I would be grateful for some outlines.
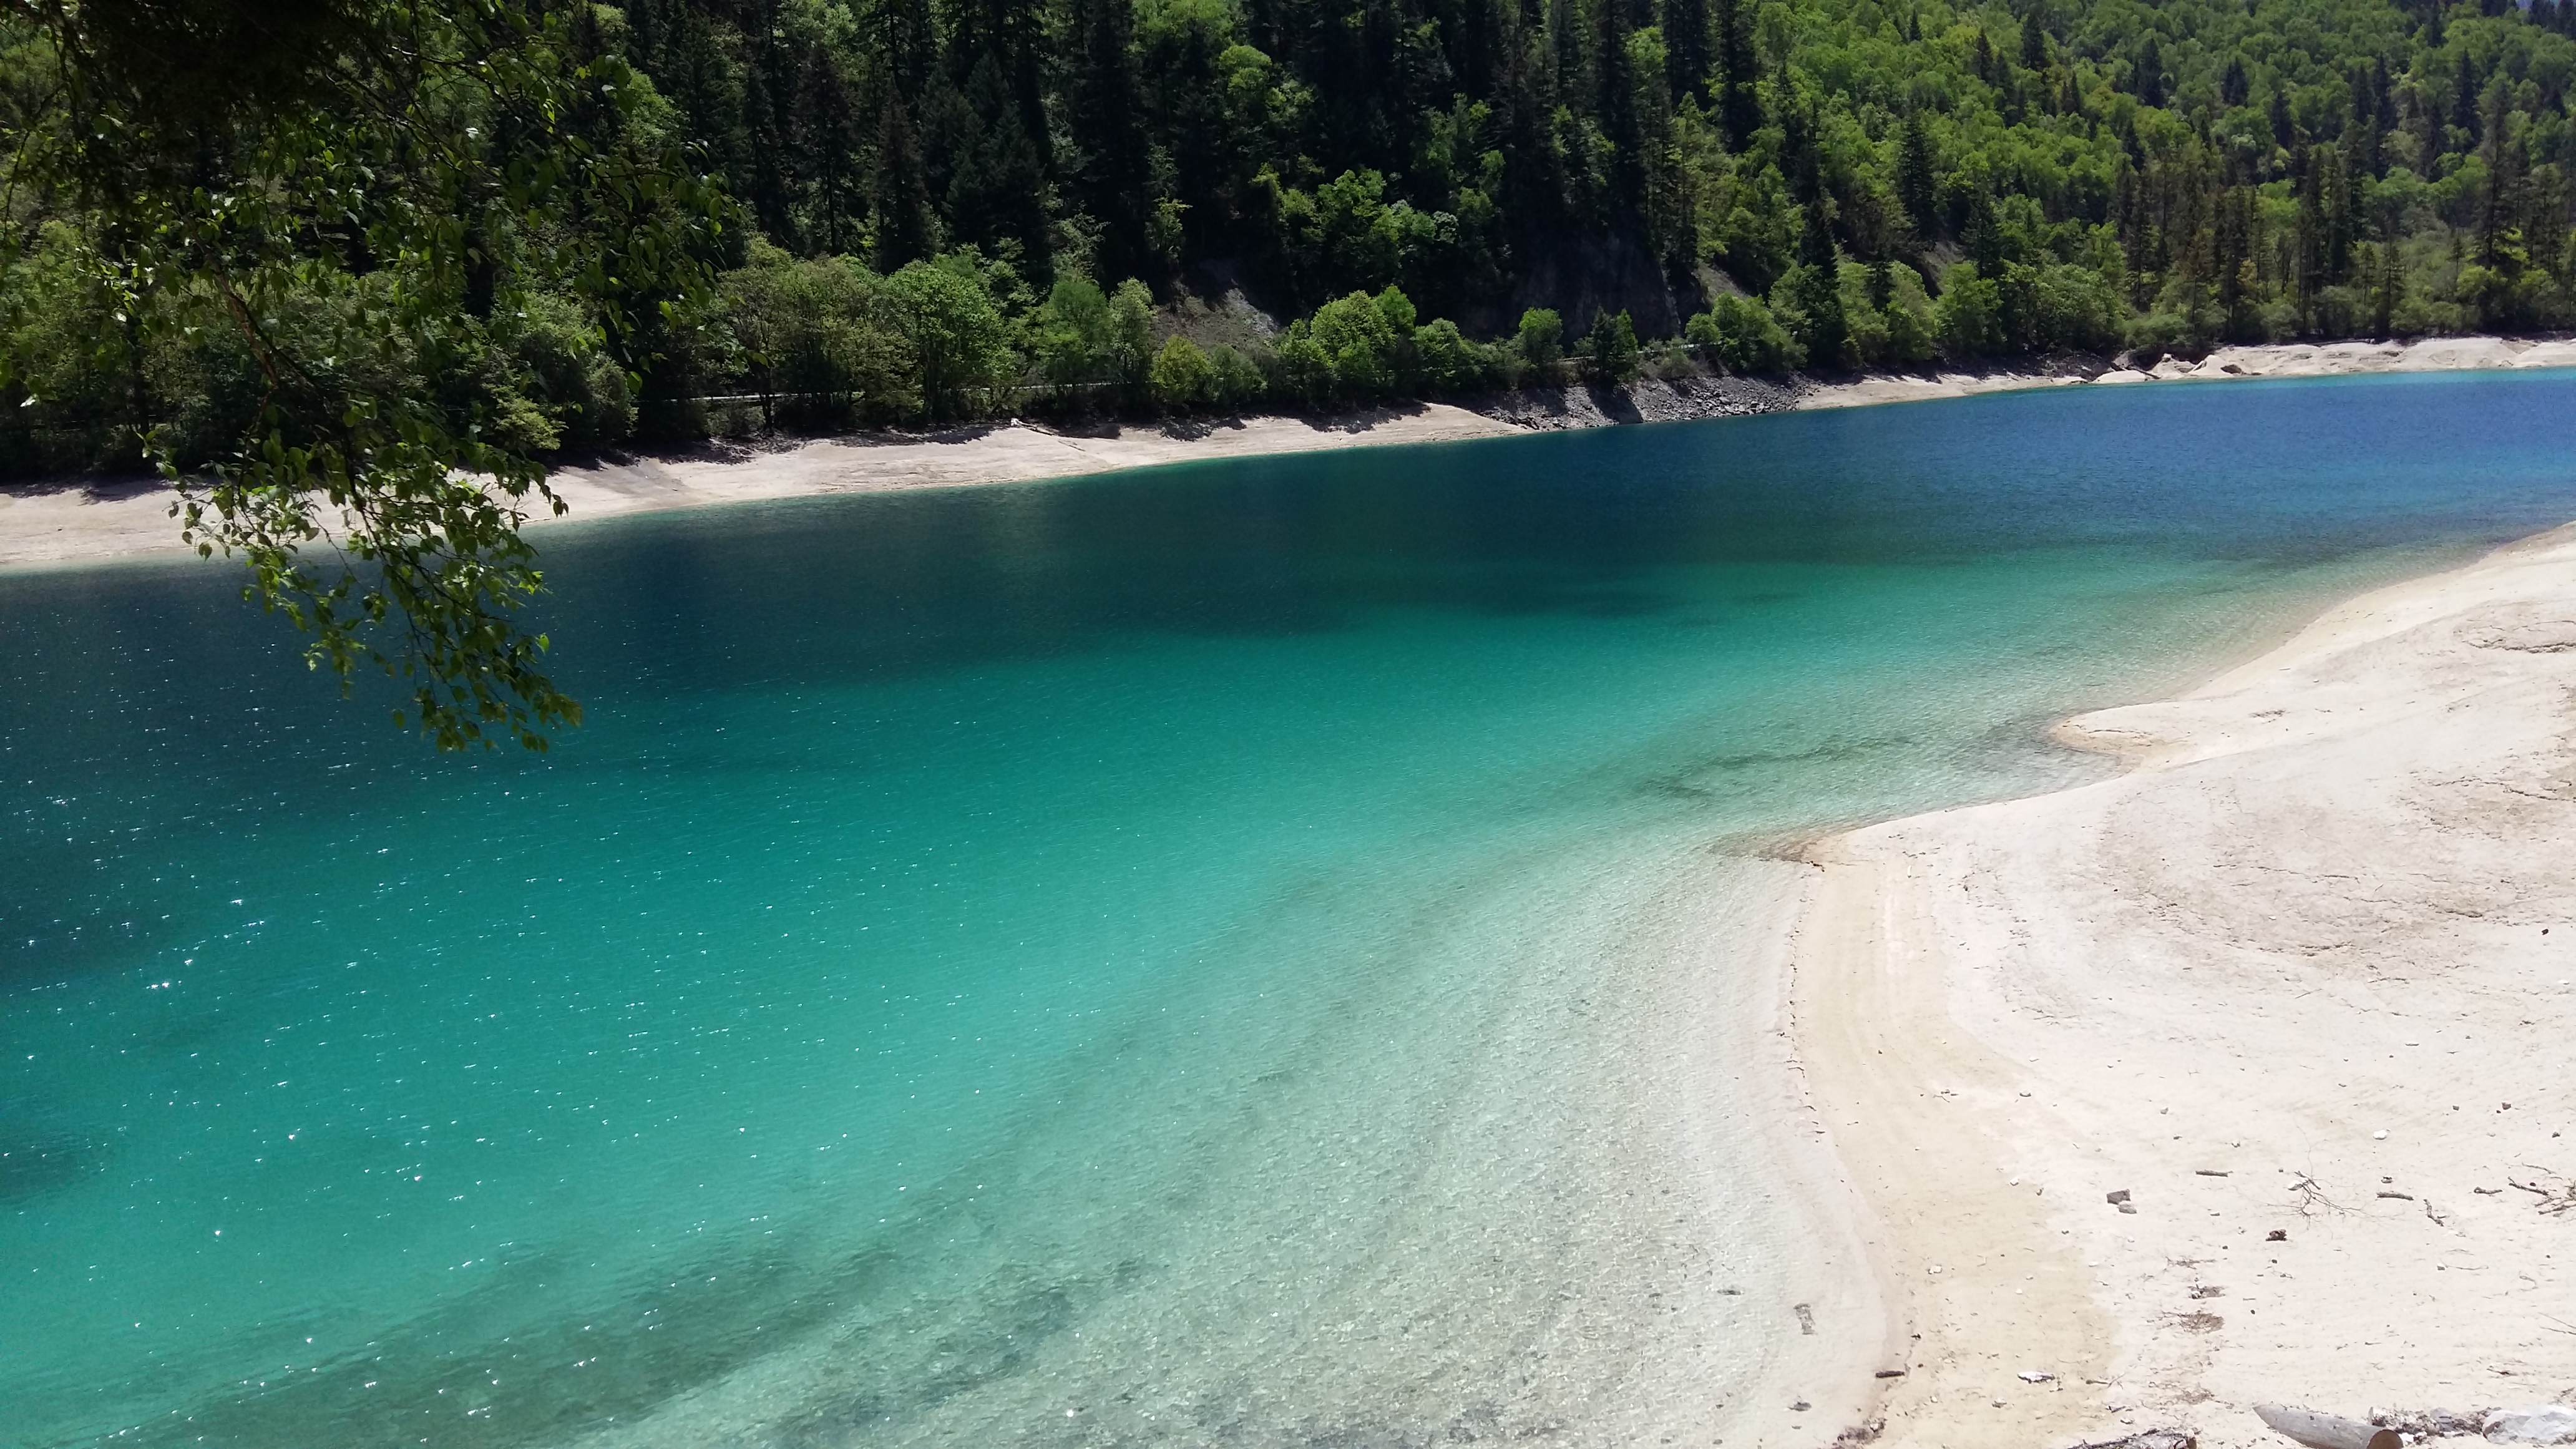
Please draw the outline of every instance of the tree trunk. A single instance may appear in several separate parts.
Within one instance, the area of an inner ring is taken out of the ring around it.
[[[2256,1414],[2273,1430],[2310,1449],[2401,1449],[2401,1437],[2395,1430],[2299,1408],[2267,1404],[2254,1406]]]

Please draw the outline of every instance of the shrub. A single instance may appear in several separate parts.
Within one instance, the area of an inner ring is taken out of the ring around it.
[[[530,296],[517,315],[499,320],[494,330],[523,375],[531,403],[541,412],[560,449],[589,452],[624,440],[633,430],[636,408],[626,373],[606,351],[598,325],[572,300],[541,292]]]
[[[1444,317],[1422,327],[1415,333],[1415,352],[1423,383],[1433,393],[1452,394],[1471,391],[1490,385],[1495,368],[1490,351],[1464,337],[1454,322]]]
[[[1563,356],[1563,324],[1559,315],[1554,309],[1526,309],[1519,320],[1515,342],[1521,361],[1547,381],[1554,381],[1557,367]]]
[[[2033,342],[2040,348],[2106,352],[2118,347],[2128,307],[2098,270],[2060,262],[2042,268],[2035,277],[2034,298],[2036,312]]]
[[[1615,315],[1598,311],[1584,345],[1588,373],[1594,381],[1613,386],[1623,386],[1636,380],[1640,364],[1640,349],[1630,315],[1625,309]]]
[[[1105,294],[1087,278],[1070,274],[1058,277],[1046,301],[1030,319],[1028,335],[1036,371],[1054,406],[1069,411],[1087,411],[1096,401],[1095,392],[1113,383],[1115,338]]]
[[[725,371],[759,399],[764,426],[774,426],[782,420],[804,427],[840,427],[853,419],[888,420],[915,416],[921,406],[912,347],[886,282],[847,257],[798,262],[779,249],[762,244],[753,248],[750,264],[721,279],[724,313],[730,325],[734,352]]]
[[[1728,293],[1717,298],[1710,311],[1691,317],[1685,329],[1685,338],[1707,350],[1727,370],[1737,373],[1766,373],[1784,371],[1802,361],[1796,343],[1759,299]]]
[[[1030,338],[1038,373],[1055,407],[1083,413],[1107,403],[1114,406],[1151,397],[1151,369],[1156,357],[1151,341],[1152,301],[1142,283],[1130,278],[1109,295],[1085,277],[1070,275],[1059,278],[1030,322]]]
[[[1945,273],[1943,292],[1936,306],[1937,331],[1942,351],[1951,358],[1962,360],[1991,355],[2004,349],[2007,344],[2003,323],[2001,291],[1995,281],[1977,276],[1974,263],[1956,263]]]
[[[1009,347],[1009,332],[986,278],[968,254],[954,253],[933,262],[915,261],[887,280],[897,321],[911,347],[914,377],[925,416],[934,423],[969,416],[980,410],[987,390],[1017,374],[1017,359]]]
[[[1211,403],[1220,410],[1236,410],[1259,402],[1266,391],[1266,383],[1261,370],[1255,363],[1229,345],[1219,344],[1209,356],[1211,371]]]
[[[58,221],[42,227],[35,246],[0,272],[0,306],[5,306],[6,356],[0,358],[0,380],[8,384],[0,428],[5,429],[8,472],[33,474],[108,464],[132,467],[139,461],[133,424],[132,355],[101,265],[84,236]]]
[[[1175,335],[1159,351],[1150,369],[1150,384],[1155,403],[1167,412],[1188,412],[1203,409],[1212,401],[1216,378],[1215,369],[1203,351],[1187,337]]]
[[[1313,337],[1309,321],[1301,318],[1289,323],[1273,356],[1273,375],[1269,389],[1273,395],[1308,406],[1320,406],[1331,400],[1334,384],[1332,361],[1324,349]]]
[[[1769,303],[1774,320],[1794,339],[1803,364],[1823,368],[1839,368],[1851,360],[1852,334],[1841,300],[1839,269],[1833,264],[1800,263],[1788,269],[1770,290]]]
[[[1371,401],[1385,396],[1395,388],[1398,335],[1394,319],[1411,315],[1410,303],[1390,307],[1363,291],[1324,304],[1312,317],[1308,332],[1329,374],[1331,395],[1347,401]],[[1400,303],[1403,295],[1389,287],[1388,292]]]

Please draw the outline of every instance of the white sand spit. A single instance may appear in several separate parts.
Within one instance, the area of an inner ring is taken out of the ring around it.
[[[2208,1449],[2276,1444],[2249,1406],[2284,1401],[2336,1412],[2535,1404],[2576,1386],[2576,748],[2576,527],[2338,607],[2284,646],[2177,701],[2102,711],[2066,724],[2065,738],[2128,757],[2129,773],[2057,795],[1905,819],[1824,842],[1798,946],[1792,1006],[1813,1099],[1879,1222],[1880,1269],[1913,1361],[1884,1401],[1887,1445],[2041,1445],[2188,1424]]]

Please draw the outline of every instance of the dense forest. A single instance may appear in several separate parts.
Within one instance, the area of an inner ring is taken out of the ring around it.
[[[2576,4],[2362,0],[1224,0],[635,0],[548,8],[554,45],[625,87],[596,144],[674,157],[708,186],[714,221],[679,233],[705,276],[615,329],[568,271],[526,266],[527,247],[484,246],[459,282],[479,320],[471,376],[428,380],[488,436],[534,457],[752,426],[817,429],[1007,412],[1117,412],[1319,406],[1637,372],[1894,367],[2061,350],[2198,350],[2224,341],[2552,328],[2576,322],[2569,223]],[[221,457],[262,391],[257,360],[202,289],[153,291],[94,195],[11,181],[5,253],[8,356],[0,457],[18,475],[117,463],[148,427],[180,466]],[[14,129],[47,127],[47,32],[9,10],[0,75]]]

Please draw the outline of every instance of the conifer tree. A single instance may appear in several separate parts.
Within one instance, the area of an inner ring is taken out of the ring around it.
[[[1936,211],[1936,167],[1928,125],[1919,110],[1908,114],[1901,131],[1896,179],[1897,194],[1918,239],[1927,242],[1937,239],[1939,229]]]
[[[1706,0],[1662,0],[1659,22],[1665,47],[1668,95],[1677,103],[1687,95],[1704,105],[1709,102],[1712,59],[1710,40],[1710,20]]]
[[[2161,49],[2155,37],[2150,35],[2140,47],[2132,67],[2131,91],[2148,107],[2162,107],[2165,101],[2165,82]]]
[[[1074,170],[1075,192],[1082,208],[1102,229],[1095,267],[1102,276],[1131,276],[1150,267],[1146,223],[1151,202],[1150,160],[1136,80],[1132,0],[1072,0],[1072,45],[1066,89],[1066,121],[1078,158]]]
[[[1728,146],[1738,152],[1746,148],[1762,121],[1757,96],[1757,63],[1752,31],[1754,0],[1715,0],[1714,17],[1717,101]]]

